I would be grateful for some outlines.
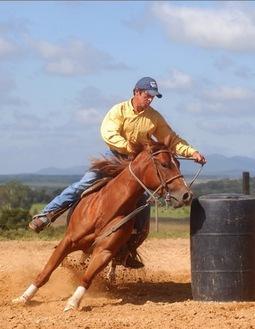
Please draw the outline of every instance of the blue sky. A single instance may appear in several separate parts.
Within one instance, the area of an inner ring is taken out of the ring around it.
[[[104,151],[105,147],[99,132],[100,122],[111,106],[132,96],[132,90],[137,80],[144,76],[153,76],[157,81],[164,98],[154,100],[153,106],[162,113],[174,130],[205,155],[219,153],[228,156],[241,155],[255,158],[255,109],[255,71],[254,64],[255,42],[255,3],[247,1],[175,1],[86,1],[52,2],[42,1],[0,1],[0,12],[0,174],[31,172],[50,166],[64,168],[88,163],[89,159]]]

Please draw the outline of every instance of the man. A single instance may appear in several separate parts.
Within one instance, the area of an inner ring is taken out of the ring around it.
[[[106,115],[101,126],[101,134],[103,139],[109,148],[108,154],[121,157],[126,157],[136,153],[137,147],[146,143],[149,137],[154,136],[160,143],[166,143],[166,140],[170,141],[169,149],[177,155],[194,158],[197,163],[205,163],[206,161],[203,155],[196,150],[174,132],[159,113],[150,106],[155,96],[161,98],[156,81],[149,77],[144,77],[137,82],[133,91],[133,97],[129,100],[113,106]],[[51,223],[59,214],[62,210],[76,202],[80,197],[83,191],[92,185],[97,180],[101,177],[100,172],[92,171],[88,171],[79,182],[75,183],[68,187],[45,207],[42,214],[35,215],[29,225],[31,229],[38,233]]]

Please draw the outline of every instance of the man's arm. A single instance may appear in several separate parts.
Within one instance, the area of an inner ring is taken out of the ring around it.
[[[197,162],[201,164],[205,164],[206,163],[206,159],[205,158],[199,151],[195,149],[190,145],[189,145],[187,141],[183,139],[174,132],[167,123],[163,117],[159,114],[159,120],[158,118],[157,128],[154,134],[157,139],[161,142],[162,142],[173,152],[177,155],[194,158],[195,162]]]
[[[103,139],[109,147],[115,150],[120,153],[129,155],[130,154],[135,153],[134,146],[133,144],[128,142],[121,134],[122,128],[123,128],[124,120],[123,116],[121,112],[121,105],[119,104],[117,105],[116,105],[112,108],[110,110],[106,115],[101,125],[101,135]]]

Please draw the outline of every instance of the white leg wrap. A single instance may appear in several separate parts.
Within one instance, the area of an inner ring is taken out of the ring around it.
[[[109,272],[107,274],[107,278],[109,282],[110,285],[112,285],[116,284],[116,267],[111,266]]]
[[[27,289],[21,296],[17,298],[12,301],[14,303],[25,303],[30,300],[34,296],[38,289],[34,284],[31,284]]]
[[[86,288],[82,286],[78,286],[76,290],[73,295],[69,298],[67,303],[64,309],[65,312],[69,310],[78,308],[79,305],[84,294],[85,294]]]
[[[31,284],[23,294],[22,297],[28,301],[29,300],[34,296],[38,289],[34,284]]]

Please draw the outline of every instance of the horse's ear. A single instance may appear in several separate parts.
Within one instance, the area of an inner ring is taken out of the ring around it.
[[[152,147],[153,146],[157,144],[157,140],[151,136],[148,132],[147,135],[148,146]]]
[[[164,145],[168,148],[170,148],[171,139],[170,135],[167,135],[164,140]]]

